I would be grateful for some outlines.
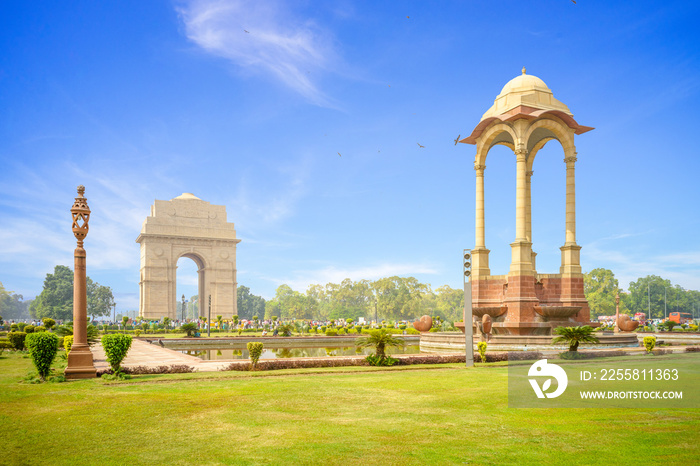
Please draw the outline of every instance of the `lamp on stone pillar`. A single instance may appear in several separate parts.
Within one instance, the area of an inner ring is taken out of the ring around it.
[[[616,312],[614,328],[614,333],[619,333],[619,327],[618,323],[619,319],[619,303],[620,301],[619,290],[616,294],[615,300],[616,308]]]
[[[74,339],[68,358],[68,363],[64,373],[67,379],[96,378],[96,369],[93,361],[93,357],[87,342],[87,312],[86,275],[86,252],[82,245],[89,229],[89,218],[91,213],[84,195],[85,187],[80,185],[77,189],[79,195],[76,199],[71,209],[72,217],[72,230],[77,240],[77,246],[74,252],[74,283],[73,316]]]

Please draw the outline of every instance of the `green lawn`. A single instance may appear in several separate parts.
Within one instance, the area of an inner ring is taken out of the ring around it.
[[[319,464],[360,465],[389,464],[697,464],[700,457],[699,411],[691,410],[573,409],[508,409],[507,404],[507,368],[502,365],[488,365],[467,369],[460,365],[436,366],[403,366],[392,368],[339,368],[249,373],[231,372],[138,376],[127,382],[107,382],[97,379],[54,384],[32,385],[18,382],[31,370],[31,361],[23,355],[5,353],[0,359],[0,464]],[[685,355],[663,357],[683,363]]]

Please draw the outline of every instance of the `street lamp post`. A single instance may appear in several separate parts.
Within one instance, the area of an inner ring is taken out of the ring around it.
[[[89,230],[88,224],[91,212],[84,196],[85,187],[81,185],[77,187],[78,195],[71,209],[72,219],[72,230],[77,241],[77,246],[74,252],[74,290],[73,308],[74,330],[74,341],[68,356],[68,363],[64,373],[67,379],[95,378],[96,374],[93,357],[87,342],[87,309],[86,270],[86,252],[83,246],[83,242]]]
[[[180,320],[184,321],[185,311],[185,302],[186,304],[185,294],[183,294],[182,297],[182,312],[181,310],[182,319]]]
[[[471,268],[471,250],[465,249],[463,252],[463,275],[464,297],[464,320],[465,342],[465,361],[466,367],[472,367],[474,363],[473,332],[473,320],[472,297]]]
[[[207,336],[210,337],[211,321],[211,295],[209,295],[209,300],[207,324]]]

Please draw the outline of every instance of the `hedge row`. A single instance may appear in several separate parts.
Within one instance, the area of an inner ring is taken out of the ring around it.
[[[287,359],[273,359],[258,361],[257,370],[272,370],[306,368],[361,366],[370,365],[364,357],[338,358],[300,359],[291,358]],[[465,363],[465,355],[444,355],[432,354],[430,355],[409,355],[399,357],[395,365],[438,364]],[[494,353],[486,353],[486,362],[496,362],[512,360],[538,360],[544,358],[541,352],[510,353],[506,352],[496,352]],[[220,370],[249,371],[252,363],[247,362],[234,362]],[[481,358],[477,353],[474,357],[474,362],[481,362]]]
[[[122,367],[121,372],[132,375],[145,374],[163,374],[186,373],[197,372],[193,366],[172,364],[174,365],[163,365],[155,367],[142,366],[128,367]],[[113,374],[112,369],[108,368],[97,372],[97,376],[100,377],[104,374]]]

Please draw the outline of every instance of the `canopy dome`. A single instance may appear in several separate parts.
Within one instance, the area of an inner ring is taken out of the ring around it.
[[[496,98],[492,107],[482,116],[481,121],[491,117],[506,114],[519,107],[527,107],[531,109],[542,110],[557,110],[572,116],[573,115],[566,105],[554,98],[553,94],[544,81],[537,77],[532,75],[527,75],[524,67],[521,75],[510,80],[503,88],[500,93]]]
[[[526,69],[523,67],[521,75],[512,79],[504,86],[491,107],[483,116],[470,135],[457,142],[472,144],[476,144],[477,140],[487,127],[495,122],[508,122],[520,119],[532,120],[543,117],[555,117],[574,130],[575,134],[582,134],[594,128],[578,124],[573,117],[572,113],[566,105],[554,97],[552,92],[544,82],[538,77],[526,74]]]

